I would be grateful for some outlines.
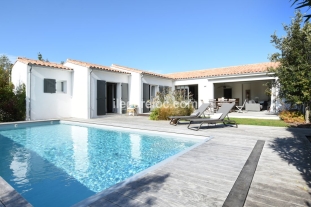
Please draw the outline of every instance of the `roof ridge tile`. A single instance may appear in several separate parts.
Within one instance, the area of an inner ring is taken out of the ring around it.
[[[112,67],[114,67],[129,71],[134,72],[145,74],[152,75],[152,76],[156,76],[170,79],[174,79],[175,78],[169,77],[165,74],[160,74],[148,71],[146,71],[138,69],[125,66],[123,66],[116,64],[112,64]]]
[[[16,61],[16,62],[18,61],[22,62],[26,64],[38,65],[41,66],[57,68],[62,69],[68,70],[72,70],[72,69],[61,64],[53,62],[48,62],[40,60],[36,60],[23,57],[18,57]]]
[[[82,66],[92,68],[103,70],[114,72],[129,74],[130,74],[130,73],[120,70],[114,69],[110,67],[97,64],[87,62],[76,60],[71,59],[67,59],[67,63],[68,62]]]
[[[199,70],[187,71],[183,72],[179,72],[167,74],[167,76],[177,79],[184,79],[197,78],[210,77],[221,76],[239,74],[247,74],[254,73],[267,72],[267,68],[270,67],[277,67],[279,64],[279,62],[265,62],[263,63],[249,64],[237,66],[232,66],[219,68],[215,68]]]

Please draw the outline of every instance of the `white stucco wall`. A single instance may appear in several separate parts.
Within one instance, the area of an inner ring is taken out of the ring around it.
[[[245,90],[250,90],[251,92],[250,96],[251,95],[250,99],[255,99],[253,98],[258,97],[259,101],[264,101],[270,98],[266,96],[264,92],[265,88],[265,86],[263,86],[263,82],[267,82],[274,79],[273,77],[269,77],[264,73],[260,73],[258,74],[237,75],[235,76],[228,76],[209,78],[209,82],[213,83],[214,84],[222,84],[227,83],[224,85],[228,85],[232,87],[232,98],[239,98],[239,105],[242,105],[246,97],[245,96]],[[214,96],[216,99],[222,97],[223,95],[223,88],[215,87],[215,91]]]
[[[274,78],[275,77],[270,77],[268,76],[264,73],[259,73],[255,74],[247,74],[243,75],[241,74],[233,76],[225,76],[213,77],[209,77],[208,80],[214,83],[218,83],[229,82],[227,83],[234,82],[244,82],[262,80],[273,80]]]
[[[142,97],[141,93],[142,89],[141,80],[141,74],[139,73],[131,73],[131,76],[129,76],[129,103],[132,104],[138,105],[138,108],[142,108],[141,101]]]
[[[233,76],[213,77],[199,79],[175,80],[175,86],[182,85],[198,85],[198,96],[199,106],[202,102],[207,102],[211,99],[215,99],[219,98],[223,96],[223,88],[215,87],[214,84],[221,84],[226,83],[233,88],[232,93],[232,98],[239,98],[240,102],[239,104],[243,104],[242,95],[242,83],[243,85],[243,91],[247,90],[247,89],[251,90],[251,97],[253,100],[256,96],[261,100],[265,100],[268,98],[263,92],[265,88],[259,80],[269,81],[275,79],[272,77],[270,77],[263,73],[257,74],[239,75]]]
[[[16,87],[23,83],[26,85],[26,120],[34,120],[51,119],[58,118],[71,117],[71,87],[70,87],[72,78],[71,75],[71,71],[64,70],[47,67],[42,67],[34,65],[30,66],[24,63],[17,61],[14,65],[12,69],[12,76],[11,80],[15,87]],[[55,79],[57,84],[57,89],[56,93],[44,93],[44,78]],[[66,81],[67,88],[65,93],[60,91],[60,81]]]
[[[27,87],[27,65],[24,63],[17,61],[14,65],[12,69],[11,76],[11,80],[15,87],[15,88],[24,83]]]
[[[283,109],[282,106],[281,102],[285,103],[283,102],[285,102],[284,98],[283,100],[281,100],[278,98],[279,92],[279,87],[272,87],[271,94],[271,101],[270,112],[273,113],[277,113],[281,110]]]
[[[241,82],[220,83],[216,84],[215,85],[214,96],[216,99],[224,96],[224,90],[223,86],[226,86],[230,88],[232,92],[232,98],[240,99],[238,105],[242,105],[246,97],[245,91],[249,89],[251,93],[249,98],[255,100],[255,96],[256,98],[257,96],[259,101],[266,101],[271,97],[266,96],[265,93],[266,86],[262,85],[268,81],[269,80],[264,80],[262,81]]]
[[[71,77],[72,71],[56,69],[47,67],[32,66],[31,74],[29,72],[29,81],[31,78],[31,85],[29,82],[28,87],[31,91],[29,95],[30,97],[30,116],[31,120],[35,120],[50,119],[58,118],[71,117],[71,88],[70,86],[72,82]],[[56,93],[44,93],[44,78],[51,79],[55,79],[56,81],[57,89]],[[67,85],[67,89],[66,93],[60,91],[60,81],[66,81]],[[28,66],[28,71],[29,71],[31,66]]]
[[[64,65],[74,70],[73,74],[72,89],[72,90],[71,113],[72,117],[80,118],[84,118],[85,119],[89,118],[89,111],[90,107],[89,106],[89,69],[85,67],[66,62]]]
[[[140,93],[140,97],[139,112],[142,113],[143,113],[143,83],[148,84],[152,86],[155,86],[155,92],[156,94],[159,90],[159,86],[164,86],[171,87],[173,91],[174,89],[174,80],[166,78],[163,78],[155,76],[144,74],[142,74],[141,77],[141,82],[140,89],[141,87]]]
[[[198,85],[198,106],[199,106],[203,103],[208,103],[210,98],[211,100],[214,96],[214,89],[213,84],[209,83],[207,79],[189,79],[187,80],[176,80],[175,82],[175,86],[182,85]]]
[[[154,76],[143,74],[142,79],[142,83],[146,83],[152,85],[156,85],[160,86],[159,85],[172,87],[174,86],[173,81],[172,79],[157,77],[158,76]]]
[[[239,105],[243,104],[244,99],[242,99],[242,91],[244,91],[250,89],[251,84],[242,82],[232,82],[228,83],[219,83],[214,85],[214,95],[215,99],[216,99],[220,98],[224,96],[224,90],[223,86],[226,86],[231,88],[232,94],[232,98],[239,99]],[[244,97],[245,99],[245,95],[244,93]]]
[[[64,65],[73,69],[74,72],[52,68],[33,66],[30,77],[30,66],[17,61],[13,67],[12,72],[12,83],[16,86],[22,83],[26,83],[27,112],[27,118],[31,117],[32,120],[68,117],[85,118],[93,118],[97,117],[97,80],[104,80],[107,82],[116,83],[117,87],[117,113],[121,113],[121,83],[128,83],[129,89],[129,104],[138,104],[138,113],[143,113],[143,84],[145,83],[155,87],[155,92],[159,91],[159,86],[166,86],[170,87],[174,90],[175,86],[184,85],[198,85],[198,103],[199,107],[203,102],[208,102],[209,99],[218,98],[223,96],[223,89],[216,84],[221,84],[226,83],[232,87],[232,98],[239,98],[240,102],[239,105],[243,104],[243,97],[245,100],[245,90],[251,90],[251,99],[257,97],[261,101],[267,99],[267,96],[262,92],[265,88],[259,80],[269,81],[275,79],[263,73],[205,78],[182,80],[175,80],[144,74],[137,72],[131,72],[131,75],[95,69],[91,70],[90,68],[67,62]],[[43,93],[43,78],[56,79],[57,82],[63,81],[67,81],[67,89],[66,93],[58,91],[54,94]],[[30,86],[30,78],[31,80],[31,89]],[[271,105],[275,108],[275,105]]]
[[[159,88],[159,86],[166,86],[170,87],[174,90],[174,81],[171,79],[163,78],[135,72],[131,72],[131,76],[128,76],[129,90],[129,103],[132,104],[138,105],[138,111],[139,113],[143,113],[143,83],[145,83],[155,87],[155,92],[158,92]]]
[[[124,83],[129,83],[129,74],[120,73],[112,72],[101,70],[93,70],[91,74],[91,99],[90,97],[91,103],[91,118],[93,118],[98,117],[97,112],[97,80],[104,80],[104,81],[117,84],[117,89],[116,87],[117,92],[116,96],[117,98],[116,102],[117,108],[117,113],[122,113],[121,106],[121,84]],[[130,88],[129,90],[129,98],[130,96]]]

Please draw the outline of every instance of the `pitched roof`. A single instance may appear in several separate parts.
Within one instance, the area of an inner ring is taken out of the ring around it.
[[[280,64],[277,62],[272,62],[252,64],[238,66],[234,66],[219,68],[207,69],[182,72],[178,72],[169,74],[159,74],[151,72],[114,64],[111,65],[111,67],[79,61],[70,59],[67,59],[67,63],[68,62],[82,66],[97,69],[127,74],[130,74],[130,72],[134,72],[144,74],[165,78],[172,79],[186,79],[197,78],[212,77],[232,75],[242,74],[261,73],[267,72],[267,68],[270,67],[276,68]],[[72,70],[72,69],[61,64],[37,60],[27,59],[29,58],[18,57],[17,61],[23,62],[23,63],[55,68],[68,70]]]
[[[75,64],[86,67],[96,69],[104,70],[114,72],[122,73],[126,74],[130,74],[131,73],[120,70],[116,69],[106,66],[96,64],[85,62],[79,61],[77,60],[67,59],[67,62]]]
[[[251,64],[238,66],[234,66],[219,68],[207,69],[201,70],[197,70],[184,72],[180,72],[168,74],[165,75],[169,77],[176,79],[182,79],[199,78],[208,77],[221,76],[234,75],[241,74],[262,73],[267,72],[267,68],[270,67],[276,68],[279,64],[278,62],[267,62],[265,63]]]
[[[160,74],[147,71],[145,71],[137,69],[124,66],[121,66],[116,64],[112,64],[111,67],[114,68],[124,70],[131,72],[134,72],[144,74],[160,77],[165,78],[172,79],[174,78],[169,77],[166,75],[164,75]]]
[[[59,69],[72,70],[72,69],[61,64],[50,62],[43,61],[37,60],[27,59],[29,58],[18,57],[16,61],[17,61],[27,64],[42,66],[49,67],[57,68]]]

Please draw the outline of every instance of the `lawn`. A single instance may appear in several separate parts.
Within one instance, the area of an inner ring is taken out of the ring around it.
[[[276,120],[260,119],[242,118],[231,118],[229,119],[234,120],[238,123],[236,124],[245,125],[249,125],[266,126],[284,127],[288,127],[289,125],[290,124],[283,122],[285,121],[280,120]]]

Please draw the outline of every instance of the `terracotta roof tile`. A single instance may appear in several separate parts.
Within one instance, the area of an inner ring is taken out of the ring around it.
[[[86,67],[97,69],[104,70],[121,73],[130,74],[129,72],[133,72],[155,76],[164,78],[175,79],[185,79],[198,78],[211,77],[222,76],[243,74],[262,73],[267,72],[267,67],[272,67],[276,68],[280,63],[271,62],[254,64],[243,65],[239,66],[234,66],[219,68],[207,69],[201,70],[197,70],[167,74],[159,74],[151,72],[123,66],[112,64],[111,67],[79,61],[70,59],[67,59],[67,63],[68,62]],[[61,64],[30,59],[26,58],[18,57],[17,61],[24,62],[22,63],[36,65],[56,68],[68,70],[72,70],[72,69]]]
[[[260,73],[267,72],[267,67],[272,67],[276,68],[279,64],[278,62],[269,62],[265,63],[251,64],[246,65],[218,68],[199,70],[190,71],[184,72],[179,72],[165,75],[171,78],[178,79],[202,78],[205,77],[223,76],[232,75],[243,74]]]
[[[68,62],[82,66],[90,68],[98,69],[103,70],[114,72],[122,73],[126,74],[130,74],[131,73],[120,70],[116,69],[106,66],[90,63],[79,61],[77,60],[67,59],[67,63]]]
[[[173,78],[166,76],[168,75],[159,74],[147,71],[145,71],[137,69],[124,66],[121,66],[116,64],[112,64],[111,67],[114,68],[128,71],[133,72],[144,74],[146,74],[150,75],[164,78],[173,79]]]
[[[61,64],[50,62],[43,61],[37,60],[27,59],[29,58],[18,57],[16,61],[17,61],[27,64],[37,65],[41,66],[57,68],[59,69],[72,70],[72,69]]]

